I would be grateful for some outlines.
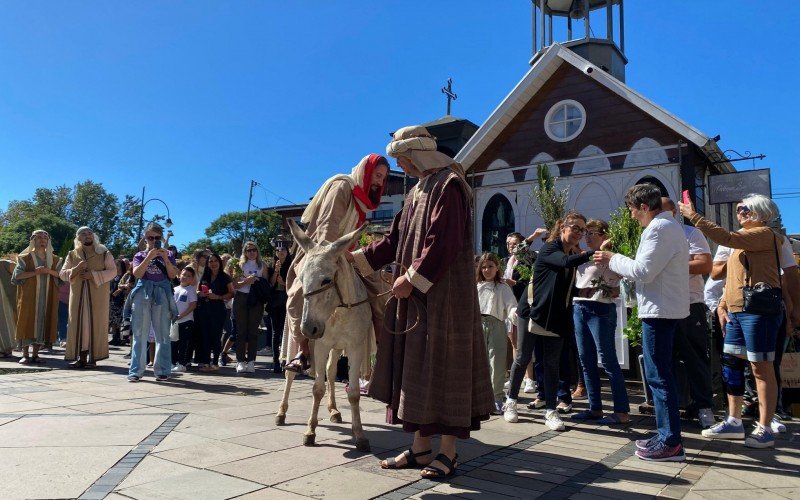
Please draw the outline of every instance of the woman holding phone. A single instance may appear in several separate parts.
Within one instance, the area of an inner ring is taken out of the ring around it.
[[[238,263],[242,274],[233,282],[233,287],[236,291],[233,302],[233,311],[236,323],[237,333],[235,342],[237,362],[236,373],[255,373],[254,363],[256,356],[259,327],[263,317],[264,304],[259,302],[253,303],[249,296],[251,287],[259,278],[265,278],[267,273],[265,265],[261,258],[260,252],[255,242],[249,241],[244,244],[242,255]]]
[[[167,380],[171,373],[171,346],[169,335],[171,320],[177,316],[177,308],[172,297],[172,290],[170,282],[177,274],[175,255],[162,247],[163,229],[158,223],[150,223],[145,230],[144,237],[145,249],[135,254],[132,262],[133,268],[133,276],[139,280],[129,296],[131,310],[132,352],[128,378],[129,382],[138,382],[144,374],[147,357],[147,341],[151,325],[155,333],[156,350],[153,369],[157,381]]]

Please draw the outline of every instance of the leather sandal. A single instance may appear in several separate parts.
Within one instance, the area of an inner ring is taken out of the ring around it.
[[[422,465],[417,462],[416,458],[431,454],[433,450],[422,451],[424,452],[413,453],[413,450],[410,448],[402,453],[402,455],[406,460],[405,464],[398,464],[396,458],[393,457],[386,459],[386,465],[381,464],[381,469],[402,469],[416,467]]]
[[[435,480],[444,479],[453,476],[456,472],[458,456],[456,453],[452,461],[447,456],[440,452],[434,459],[433,462],[438,461],[449,469],[446,472],[438,467],[431,465],[425,466],[422,470],[421,477],[425,479],[430,479]],[[434,474],[426,474],[426,472],[431,472]]]
[[[86,368],[86,362],[85,362],[81,360],[77,360],[67,365],[72,369],[82,369]]]
[[[309,364],[306,356],[301,352],[284,367],[284,370],[291,371],[297,373],[310,369],[310,364]]]

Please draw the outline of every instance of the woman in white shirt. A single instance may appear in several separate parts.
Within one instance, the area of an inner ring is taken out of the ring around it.
[[[265,278],[267,274],[266,267],[262,261],[258,247],[255,242],[249,241],[244,244],[242,255],[239,262],[241,273],[234,281],[235,294],[233,308],[236,325],[236,341],[237,373],[255,373],[254,362],[256,358],[259,327],[263,317],[264,309],[264,303],[250,304],[248,300],[252,284],[256,282],[258,278]]]
[[[494,414],[503,414],[504,389],[503,385],[505,381],[507,353],[507,346],[505,322],[513,313],[516,308],[516,300],[510,286],[504,282],[499,269],[500,260],[495,254],[486,252],[479,258],[476,280],[484,336],[486,341],[495,405]]]
[[[575,414],[571,418],[578,420],[595,420],[603,425],[628,424],[630,407],[623,374],[617,358],[614,340],[617,322],[616,304],[613,299],[619,295],[619,287],[620,275],[610,270],[607,265],[590,261],[578,267],[575,285],[578,291],[573,299],[573,316],[578,350],[589,401],[589,409]],[[586,243],[591,250],[599,251],[607,237],[609,226],[605,221],[594,219],[587,222]],[[603,418],[600,381],[597,367],[598,361],[598,353],[600,362],[607,374],[611,385],[614,412]]]

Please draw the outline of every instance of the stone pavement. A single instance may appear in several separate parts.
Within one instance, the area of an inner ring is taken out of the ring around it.
[[[93,371],[65,370],[60,348],[49,354],[47,368],[34,373],[0,373],[0,498],[144,498],[177,499],[255,498],[434,499],[446,495],[467,498],[647,498],[658,496],[673,498],[800,498],[800,425],[792,422],[789,433],[780,436],[775,450],[748,450],[739,442],[712,442],[701,438],[697,427],[685,421],[684,429],[688,460],[684,463],[649,463],[635,458],[633,440],[643,436],[655,426],[651,417],[637,416],[631,425],[615,428],[568,423],[567,433],[547,432],[541,412],[521,411],[519,424],[509,424],[495,416],[468,440],[459,444],[459,473],[447,483],[421,480],[417,469],[381,471],[377,459],[395,455],[409,445],[409,436],[384,422],[384,405],[362,397],[362,418],[373,449],[370,453],[357,452],[350,438],[349,424],[319,423],[316,447],[302,447],[302,437],[310,407],[310,379],[296,380],[285,427],[273,423],[282,391],[282,379],[272,373],[264,357],[259,359],[255,376],[235,377],[233,368],[222,368],[218,374],[189,373],[157,384],[149,371],[140,384],[126,382],[127,364],[120,349],[112,349],[112,358]],[[350,420],[343,384],[337,385],[337,398],[346,422]],[[13,362],[0,362],[0,370],[19,367]],[[319,416],[328,417],[324,407]]]

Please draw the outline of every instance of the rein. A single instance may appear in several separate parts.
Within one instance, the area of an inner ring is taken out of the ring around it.
[[[363,304],[368,302],[369,298],[353,303],[347,303],[345,302],[337,280],[338,276],[338,268],[332,281],[328,284],[323,286],[318,289],[307,293],[303,293],[304,297],[309,297],[321,293],[330,289],[330,288],[334,288],[341,303],[336,307],[343,307],[349,309]]]
[[[385,331],[393,335],[404,335],[414,330],[419,324],[422,316],[421,312],[427,310],[421,299],[415,295],[412,290],[412,294],[408,296],[409,302],[414,302],[414,308],[416,312],[416,317],[414,323],[407,329],[400,331],[396,331],[390,328],[387,324],[387,316],[384,315],[383,327]],[[391,294],[392,290],[391,287],[393,283],[390,277],[386,278],[388,274],[382,268],[379,272],[380,279],[390,286],[390,289],[377,295],[377,298]],[[399,302],[398,298],[392,296],[387,299],[386,308],[388,308],[389,304],[392,300]],[[408,270],[406,267],[399,263],[397,263],[400,268],[401,274]]]

